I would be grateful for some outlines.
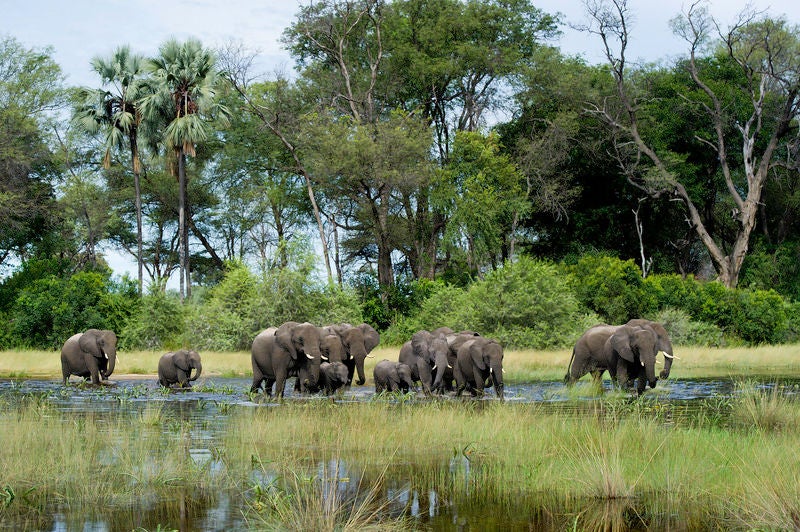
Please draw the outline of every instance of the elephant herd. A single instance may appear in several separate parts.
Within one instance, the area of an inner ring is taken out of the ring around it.
[[[68,382],[70,375],[76,375],[90,381],[94,384],[100,384],[101,380],[107,380],[115,369],[117,337],[112,330],[90,329],[84,332],[73,335],[62,345],[61,356],[62,376],[64,385]],[[164,354],[158,362],[158,382],[166,388],[176,384],[182,387],[191,387],[191,382],[198,379],[202,371],[200,356],[195,350],[181,350]]]
[[[290,321],[260,332],[253,340],[251,354],[253,377],[251,392],[255,393],[263,389],[267,395],[283,396],[286,380],[296,376],[295,389],[302,393],[324,392],[329,395],[355,381],[360,386],[366,382],[364,367],[365,360],[380,341],[379,333],[365,322],[357,326],[346,324],[322,326]],[[466,389],[472,396],[482,396],[487,388],[494,387],[498,399],[504,399],[503,368],[503,349],[498,341],[471,331],[454,332],[451,328],[444,327],[431,331],[419,330],[401,347],[397,361],[383,360],[374,365],[373,376],[376,392],[416,390],[419,382],[425,395],[452,393],[459,397]],[[639,395],[648,387],[654,388],[658,378],[668,378],[674,356],[668,333],[660,323],[635,318],[623,325],[600,324],[588,329],[576,342],[565,379],[568,386],[589,372],[597,382],[607,370],[614,383],[626,388],[634,386]],[[113,331],[90,329],[69,338],[62,347],[61,358],[63,382],[67,383],[70,375],[76,375],[97,384],[111,376],[115,367],[117,338]],[[162,355],[158,364],[158,381],[163,386],[189,387],[202,373],[200,354],[191,350],[180,350]],[[655,367],[658,353],[665,357],[664,368],[657,378]]]

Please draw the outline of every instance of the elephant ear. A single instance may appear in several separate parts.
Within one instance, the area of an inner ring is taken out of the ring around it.
[[[183,371],[188,372],[190,371],[189,360],[189,353],[185,350],[179,350],[173,354],[172,358],[174,365]]]
[[[297,352],[294,346],[292,339],[292,333],[291,329],[279,330],[275,334],[276,341],[278,345],[287,351],[292,359],[295,360],[297,359]]]
[[[482,343],[476,341],[472,341],[472,345],[469,346],[469,351],[470,355],[473,365],[482,371],[484,371],[488,368],[483,354],[483,347]]]
[[[366,323],[361,323],[358,327],[362,331],[364,338],[364,343],[367,353],[371,352],[380,342],[380,334],[373,327]]]
[[[96,329],[89,329],[80,336],[79,341],[79,346],[83,352],[87,352],[96,358],[103,358],[103,353],[99,344],[100,335],[100,331]]]
[[[426,330],[421,330],[412,335],[411,342],[414,354],[416,356],[427,360],[429,356],[429,346],[431,339],[431,333]]]
[[[631,348],[629,334],[630,332],[627,327],[622,327],[608,339],[612,349],[620,356],[627,361],[631,363],[635,363],[635,356]]]

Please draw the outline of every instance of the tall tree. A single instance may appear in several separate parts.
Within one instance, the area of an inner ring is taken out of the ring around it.
[[[190,39],[182,43],[172,39],[159,46],[159,55],[149,60],[149,67],[156,83],[155,91],[142,99],[142,110],[147,118],[155,121],[162,120],[166,122],[161,138],[168,151],[173,153],[179,187],[179,233],[180,291],[181,299],[191,296],[191,283],[188,247],[188,219],[192,214],[188,212],[186,191],[187,183],[186,170],[187,156],[194,156],[196,145],[208,139],[212,132],[211,121],[215,115],[227,116],[227,109],[220,105],[216,98],[218,74],[215,68],[215,56],[211,51],[204,48],[199,40]]]
[[[735,287],[750,244],[750,237],[757,220],[764,185],[788,135],[796,129],[796,120],[800,111],[800,52],[797,28],[791,28],[784,20],[768,18],[744,11],[733,26],[717,35],[720,44],[715,48],[717,63],[738,68],[737,85],[714,83],[714,69],[706,70],[700,54],[712,37],[713,28],[720,28],[700,2],[694,2],[683,18],[675,19],[674,28],[690,45],[686,67],[697,88],[696,94],[687,94],[698,108],[704,110],[710,135],[696,131],[696,141],[704,145],[716,156],[735,225],[730,243],[715,237],[707,226],[692,194],[675,170],[680,157],[673,153],[659,151],[643,133],[643,102],[627,60],[630,14],[627,0],[592,0],[586,4],[592,22],[585,28],[600,37],[616,87],[616,106],[607,100],[594,106],[593,111],[608,123],[617,136],[618,157],[626,172],[629,182],[654,197],[669,191],[683,203],[692,227],[710,255],[720,281],[729,287]]]
[[[134,192],[137,234],[137,248],[138,292],[142,294],[143,276],[142,203],[140,179],[141,167],[138,139],[142,117],[139,102],[150,90],[152,86],[145,77],[145,57],[132,53],[129,46],[120,46],[109,58],[94,57],[91,62],[92,68],[101,78],[102,87],[98,89],[82,88],[79,93],[81,101],[73,116],[74,123],[89,133],[103,132],[105,149],[103,163],[106,169],[111,168],[112,150],[120,148],[126,143],[129,150],[134,183]]]
[[[52,182],[55,173],[53,151],[49,148],[52,115],[65,101],[61,70],[52,58],[50,49],[28,49],[12,37],[0,38],[0,221],[0,267],[7,265],[10,258],[24,259],[37,253],[37,248],[45,244],[57,225],[56,220],[55,195]]]

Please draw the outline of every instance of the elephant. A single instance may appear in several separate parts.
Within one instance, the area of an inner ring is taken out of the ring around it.
[[[167,388],[177,383],[181,388],[187,387],[191,387],[191,382],[196,381],[202,373],[202,366],[199,353],[193,350],[178,350],[180,351],[165,353],[160,359],[158,365],[158,377],[160,385]],[[191,369],[195,369],[195,375],[191,375]]]
[[[661,323],[644,319],[632,319],[627,322],[627,325],[633,325],[645,327],[650,327],[656,333],[657,337],[656,351],[664,356],[665,360],[663,368],[659,375],[660,380],[669,378],[672,364],[675,357],[669,334]]]
[[[608,370],[615,372],[617,368],[611,369],[612,363],[604,349],[606,341],[610,336],[614,334],[619,326],[604,324],[595,325],[584,332],[574,346],[567,374],[564,379],[566,384],[572,384],[586,374],[591,373],[595,382],[599,384],[603,373]]]
[[[314,390],[317,386],[322,355],[321,342],[322,329],[309,323],[286,322],[277,328],[268,328],[255,336],[251,349],[251,359],[253,370],[253,381],[250,392],[257,392],[264,382],[266,393],[271,395],[272,385],[275,384],[277,397],[283,398],[286,380],[289,376],[296,375],[301,385],[301,392],[306,393]]]
[[[73,335],[64,344],[61,351],[61,360],[63,383],[67,385],[70,375],[76,375],[92,382],[94,384],[100,384],[101,380],[107,380],[114,370],[116,359],[117,336],[113,331],[109,330],[88,329],[87,331]]]
[[[320,366],[320,376],[318,384],[320,389],[327,395],[331,395],[339,389],[345,386],[347,382],[348,372],[347,368],[343,362],[322,362]]]
[[[411,368],[406,364],[392,361],[384,359],[376,364],[373,371],[373,375],[376,395],[385,391],[400,391],[407,393],[411,390],[416,391],[416,387],[411,374]]]
[[[504,401],[504,390],[502,362],[503,358],[503,348],[497,340],[484,337],[475,337],[466,341],[458,348],[456,365],[453,369],[457,386],[456,395],[460,396],[464,389],[468,389],[473,396],[483,396],[486,380],[491,380],[498,398]]]
[[[596,382],[600,380],[604,371],[608,370],[614,383],[625,387],[638,379],[637,392],[641,394],[648,383],[653,389],[657,381],[655,370],[658,336],[652,327],[628,324],[617,326],[599,324],[587,330],[576,343],[565,380],[566,384],[572,384],[587,373],[591,373]]]
[[[444,370],[448,368],[448,347],[447,340],[444,334],[434,334],[426,330],[422,330],[415,333],[401,348],[399,355],[399,362],[406,364],[411,368],[412,380],[422,382],[423,392],[427,395],[441,390],[444,374]]]
[[[366,381],[366,376],[364,370],[364,365],[366,358],[373,358],[369,353],[380,343],[380,335],[373,327],[366,323],[355,326],[347,324],[324,327],[323,330],[329,334],[335,334],[339,336],[343,349],[343,354],[340,360],[336,359],[338,349],[332,339],[325,338],[325,348],[329,349],[328,358],[330,362],[339,361],[343,362],[348,368],[348,379],[347,386],[351,385],[356,372],[358,373],[357,385],[363,385]]]
[[[442,390],[447,391],[455,391],[454,383],[455,379],[453,371],[457,358],[457,352],[459,348],[463,343],[480,335],[479,333],[470,330],[466,330],[456,333],[446,328],[441,328],[436,330],[450,331],[445,333],[448,346],[448,366],[444,371],[442,379]]]

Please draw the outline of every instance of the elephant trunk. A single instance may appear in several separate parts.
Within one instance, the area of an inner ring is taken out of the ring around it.
[[[431,389],[434,392],[441,391],[442,384],[444,375],[449,366],[449,362],[447,356],[447,351],[438,353],[435,357],[435,365],[436,371],[433,383]]]
[[[356,370],[358,374],[358,378],[356,381],[356,385],[361,385],[365,384],[366,380],[364,368],[364,364],[365,360],[364,358],[356,358],[355,361]]]
[[[665,361],[664,367],[660,373],[660,378],[665,379],[669,378],[670,373],[672,364],[674,359],[674,355],[673,355],[671,346],[669,346],[668,350],[661,351],[664,355]]]
[[[202,370],[202,364],[198,361],[195,367],[195,372],[194,376],[190,376],[189,381],[195,381],[200,377]]]
[[[503,372],[502,365],[501,361],[497,360],[489,363],[492,381],[498,398],[502,401],[504,398],[504,393]]]
[[[107,358],[108,358],[108,362],[107,367],[105,372],[102,376],[104,380],[107,380],[108,378],[113,372],[115,368],[116,356],[116,352],[117,351],[113,350],[106,354]]]
[[[653,356],[652,359],[649,358],[644,362],[646,377],[649,384],[650,388],[655,388],[658,379],[655,373],[655,364],[656,356]]]

